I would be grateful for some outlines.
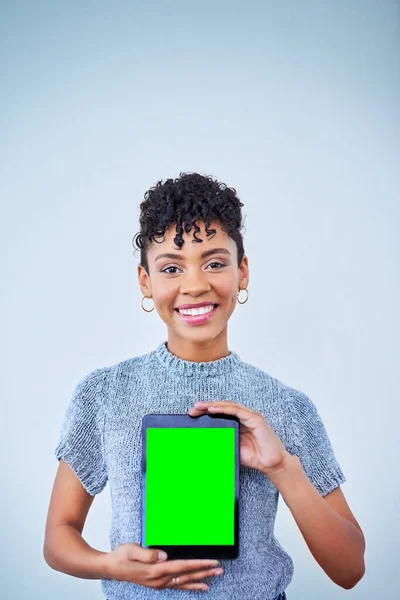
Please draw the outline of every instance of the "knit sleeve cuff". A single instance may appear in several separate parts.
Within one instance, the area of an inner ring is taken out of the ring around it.
[[[97,369],[87,375],[77,384],[64,417],[60,437],[54,453],[58,460],[62,459],[70,466],[81,482],[86,491],[91,495],[99,494],[104,488],[107,482],[107,473],[104,456],[103,441],[103,436],[105,413],[101,394],[105,373],[104,369]]]
[[[291,423],[289,428],[291,432],[291,453],[298,456],[303,468],[309,479],[321,496],[325,496],[345,482],[346,478],[336,457],[333,447],[322,419],[313,401],[306,394],[288,387],[286,391],[287,399],[289,404],[288,409],[291,416]]]

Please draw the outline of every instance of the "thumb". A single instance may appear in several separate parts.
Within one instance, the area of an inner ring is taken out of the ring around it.
[[[167,554],[161,550],[144,548],[139,544],[134,542],[129,544],[129,556],[132,560],[136,560],[147,563],[154,563],[160,560],[164,560],[167,558]]]

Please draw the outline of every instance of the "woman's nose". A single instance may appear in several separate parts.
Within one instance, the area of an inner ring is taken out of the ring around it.
[[[194,276],[190,278],[186,278],[182,284],[180,290],[181,294],[188,294],[194,296],[198,296],[211,290],[211,286],[207,280]]]

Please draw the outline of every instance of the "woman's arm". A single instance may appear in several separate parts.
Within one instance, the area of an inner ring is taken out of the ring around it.
[[[365,572],[364,554],[365,550],[365,540],[361,529],[355,520],[344,499],[341,503],[335,494],[335,510],[329,503],[317,490],[307,477],[297,456],[288,453],[280,468],[265,473],[283,497],[293,516],[314,558],[330,578],[338,585],[346,589],[354,587],[363,576]],[[351,521],[338,513],[347,514],[352,517]]]
[[[44,547],[44,557],[47,563],[51,568],[76,577],[88,579],[106,579],[108,578],[102,565],[102,559],[107,553],[93,549],[82,537],[78,530],[74,526],[67,524],[60,524],[49,529],[46,537],[46,541]]]
[[[43,553],[45,559],[48,565],[54,569],[76,577],[91,579],[108,579],[104,570],[102,558],[108,553],[93,549],[81,536],[87,515],[94,498],[84,488],[78,478],[67,463],[61,459],[59,465],[53,488],[47,517]]]

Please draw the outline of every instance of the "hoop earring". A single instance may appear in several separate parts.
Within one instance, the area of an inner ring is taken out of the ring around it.
[[[237,293],[237,301],[241,304],[243,304],[247,302],[248,298],[248,292],[247,288],[241,288],[243,289],[239,289],[239,291]],[[239,300],[239,295],[242,290],[246,291],[247,295],[246,299],[242,302]]]
[[[142,309],[146,312],[152,312],[154,310],[155,306],[155,303],[154,305],[153,303],[153,308],[149,310],[145,309],[143,305],[143,301],[145,298],[152,299],[152,297],[143,296],[141,303],[141,305]],[[154,299],[153,302],[154,303]]]

